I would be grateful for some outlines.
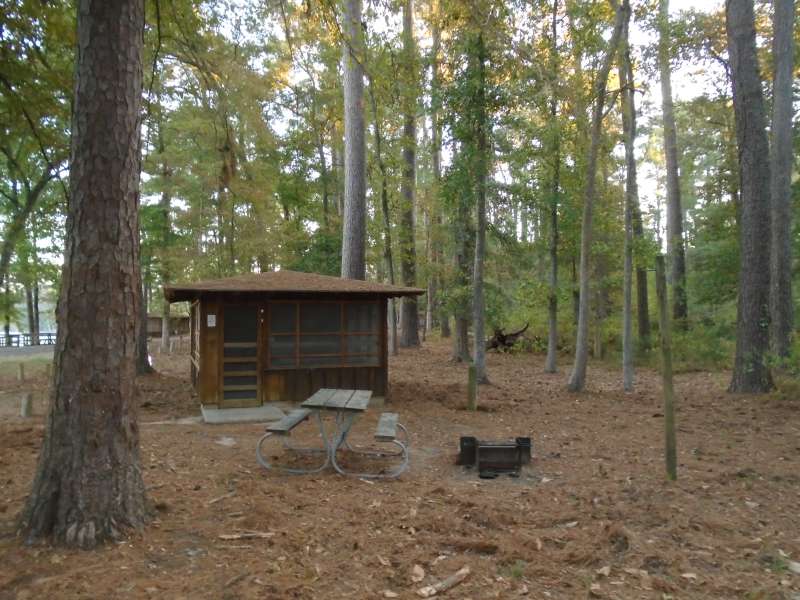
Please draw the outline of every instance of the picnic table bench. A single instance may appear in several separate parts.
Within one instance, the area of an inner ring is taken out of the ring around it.
[[[330,466],[343,475],[353,475],[365,478],[380,478],[397,477],[407,468],[409,459],[409,438],[407,430],[399,421],[399,414],[391,412],[382,413],[379,418],[374,437],[377,442],[394,444],[399,450],[391,453],[368,450],[357,450],[349,445],[347,438],[355,420],[367,410],[372,391],[322,388],[302,403],[300,408],[294,409],[277,422],[269,425],[257,445],[256,451],[258,462],[267,469],[292,474],[306,474],[319,472]],[[267,460],[262,450],[262,444],[272,436],[284,437],[284,446],[288,451],[326,455],[322,465],[310,468],[301,468],[278,465]],[[337,452],[343,448],[358,454],[379,458],[398,458],[401,464],[376,472],[353,472],[343,467],[337,460]],[[294,428],[313,417],[317,421],[324,448],[308,448],[291,446],[287,440]],[[325,426],[323,413],[333,417],[333,424],[329,433]]]

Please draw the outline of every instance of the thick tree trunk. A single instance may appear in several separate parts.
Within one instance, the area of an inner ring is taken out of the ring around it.
[[[341,277],[364,280],[366,276],[366,156],[363,99],[363,36],[361,27],[361,0],[346,0],[343,22],[343,71],[345,139],[344,144],[344,202]]]
[[[733,85],[733,99],[739,157],[741,200],[740,239],[740,271],[738,295],[736,356],[730,392],[765,392],[772,388],[772,378],[765,361],[769,348],[770,220],[770,195],[769,150],[758,60],[756,50],[756,35],[752,0],[726,0],[726,24]]]
[[[677,143],[677,135],[672,96],[669,45],[670,35],[669,31],[668,0],[659,0],[659,34],[658,59],[661,84],[663,123],[663,139],[666,168],[667,198],[667,248],[673,287],[673,317],[677,327],[683,329],[687,327],[688,308],[687,307],[685,249],[683,235],[683,218],[680,188]]]
[[[792,245],[791,241],[792,219],[791,177],[793,161],[792,103],[793,63],[794,53],[793,26],[795,14],[794,0],[774,0],[773,35],[773,53],[775,64],[773,88],[772,140],[771,153],[771,212],[772,240],[771,267],[771,314],[773,350],[780,357],[789,357],[794,326],[792,288]]]
[[[587,168],[580,244],[579,309],[574,362],[568,386],[571,391],[583,391],[585,384],[585,378],[588,359],[589,329],[589,258],[591,247],[593,207],[595,196],[597,162],[605,100],[608,75],[619,43],[623,22],[627,21],[630,10],[628,0],[623,0],[622,4],[617,7],[614,27],[607,51],[596,77],[590,147],[587,163]]]
[[[400,262],[403,285],[416,286],[416,254],[414,230],[415,223],[414,212],[416,160],[416,80],[419,75],[416,71],[416,54],[413,32],[413,7],[412,0],[403,0],[403,50],[405,66],[405,77],[404,86],[406,90],[403,98],[404,126],[402,143],[403,169],[401,184],[401,193],[402,205],[399,232]],[[416,295],[401,298],[401,330],[400,347],[419,346],[419,321]]]
[[[634,368],[633,359],[635,352],[633,341],[632,326],[633,234],[633,213],[639,201],[634,147],[636,135],[636,119],[633,72],[630,55],[629,36],[629,21],[625,21],[623,28],[619,57],[619,76],[621,89],[622,115],[626,165],[626,184],[624,214],[625,235],[624,242],[623,323],[623,387],[625,391],[632,391],[634,386]]]
[[[89,549],[101,541],[118,538],[126,528],[141,528],[146,520],[145,493],[140,464],[135,381],[136,314],[139,309],[138,213],[144,0],[78,1],[77,60],[73,116],[70,188],[65,256],[58,312],[58,327],[53,388],[44,441],[30,496],[21,518],[20,529],[28,540],[50,536],[55,542]]]
[[[550,217],[550,240],[549,244],[550,272],[548,303],[548,342],[547,353],[544,370],[548,373],[557,373],[558,317],[558,242],[559,238],[558,223],[558,212],[559,200],[561,151],[560,146],[560,134],[558,122],[556,90],[554,84],[550,106],[551,127],[555,128],[553,144],[553,178],[551,184]],[[553,4],[551,24],[552,48],[552,75],[554,83],[558,78],[558,55],[557,32],[558,0],[554,0]],[[523,223],[523,240],[527,242],[527,218]]]
[[[477,121],[476,125],[477,150],[475,178],[477,204],[476,209],[477,226],[473,276],[473,306],[474,362],[476,370],[476,379],[478,383],[488,383],[485,358],[486,354],[485,323],[484,268],[486,249],[486,189],[489,163],[488,124],[486,101],[486,75],[484,38],[482,32],[477,35],[477,56],[475,57],[479,84],[475,101],[477,105]]]

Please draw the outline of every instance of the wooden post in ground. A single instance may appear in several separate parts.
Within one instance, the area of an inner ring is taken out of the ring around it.
[[[659,319],[662,359],[662,370],[664,405],[665,431],[665,455],[667,475],[673,481],[677,479],[677,460],[674,403],[672,356],[671,351],[671,326],[668,311],[664,256],[659,254],[656,258],[656,287],[659,310]]]
[[[18,381],[22,382],[25,381],[25,367],[24,363],[20,363],[18,364],[17,377]]]
[[[32,413],[32,392],[23,392],[20,398],[20,417],[27,418],[31,417]]]
[[[468,368],[468,393],[467,406],[468,410],[475,411],[477,408],[477,370],[475,364],[471,363]]]

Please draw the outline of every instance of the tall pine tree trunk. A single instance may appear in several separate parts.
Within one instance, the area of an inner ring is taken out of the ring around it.
[[[346,0],[343,24],[343,62],[344,118],[345,137],[344,142],[344,191],[342,257],[341,277],[364,280],[366,275],[366,156],[363,99],[363,38],[361,22],[361,0]]]
[[[403,39],[404,71],[403,118],[404,122],[402,143],[403,169],[401,183],[401,194],[402,204],[399,233],[400,261],[402,280],[405,286],[416,286],[416,253],[414,229],[415,221],[414,215],[416,160],[416,80],[419,75],[416,71],[415,46],[413,34],[413,0],[403,0]],[[416,296],[403,297],[401,303],[401,330],[400,347],[419,346],[419,320]]]
[[[778,356],[785,357],[789,356],[794,325],[792,290],[792,245],[791,240],[792,216],[791,176],[793,163],[792,130],[792,95],[794,50],[793,29],[795,13],[794,0],[774,0],[773,35],[773,53],[775,64],[773,88],[772,140],[771,153],[771,214],[772,236],[771,271],[771,320],[773,331],[773,350]]]
[[[159,205],[162,220],[160,274],[163,289],[170,285],[171,275],[168,263],[168,254],[171,226],[170,220],[171,202],[171,171],[164,155],[165,149],[162,127],[164,122],[158,124],[158,135],[159,153],[162,159],[161,175],[163,188]],[[162,303],[162,312],[161,353],[169,352],[171,331],[170,327],[171,305],[165,296]]]
[[[70,191],[62,285],[58,309],[58,327],[53,388],[44,441],[30,495],[21,518],[21,530],[28,540],[47,537],[66,545],[90,548],[105,540],[117,539],[126,528],[141,528],[145,522],[145,492],[140,465],[135,380],[136,315],[139,309],[138,214],[144,0],[78,1],[76,85],[72,124]]]
[[[772,378],[765,361],[769,348],[770,221],[770,194],[769,152],[758,59],[756,51],[756,35],[752,0],[726,0],[726,24],[733,85],[733,99],[739,157],[741,201],[740,236],[740,270],[738,294],[736,356],[730,392],[767,392],[772,386]]]
[[[443,249],[440,232],[443,222],[440,204],[442,148],[442,126],[440,117],[441,105],[441,90],[439,66],[439,54],[441,46],[440,11],[440,1],[434,0],[435,8],[432,13],[431,88],[431,136],[433,176],[435,185],[433,202],[434,210],[433,224],[435,228],[434,233],[433,247],[436,284],[437,297],[432,302],[440,322],[440,330],[442,338],[451,337],[449,316],[438,296],[440,291],[444,289],[444,278],[442,272]]]
[[[685,251],[683,236],[683,218],[680,189],[677,144],[677,135],[672,97],[670,60],[669,53],[669,31],[668,0],[659,0],[659,34],[658,59],[661,84],[663,123],[663,138],[666,169],[667,197],[667,247],[673,287],[673,317],[677,327],[685,329],[687,325],[688,310],[687,305]]]
[[[551,184],[550,217],[550,240],[549,244],[550,264],[550,273],[548,303],[548,344],[544,371],[548,373],[555,373],[557,369],[558,321],[558,242],[559,238],[558,223],[558,212],[559,200],[561,151],[560,146],[560,134],[557,111],[556,82],[558,78],[558,57],[557,28],[558,0],[554,0],[553,4],[551,24],[552,48],[552,68],[553,86],[550,107],[551,126],[555,131],[553,143],[553,176]],[[523,240],[527,242],[527,221],[523,225]]]
[[[571,391],[582,391],[585,386],[585,380],[588,358],[590,305],[589,300],[589,266],[592,232],[593,206],[595,199],[597,160],[601,135],[601,128],[604,110],[608,75],[619,43],[623,23],[627,20],[630,9],[628,0],[623,0],[622,4],[617,7],[614,27],[607,51],[596,77],[595,84],[590,143],[585,186],[580,249],[579,300],[578,322],[575,349],[575,358],[568,386]]]
[[[619,76],[621,89],[622,114],[626,167],[626,183],[624,213],[625,236],[624,241],[623,328],[623,387],[626,392],[634,389],[634,368],[633,359],[635,351],[633,342],[632,325],[633,233],[633,215],[635,207],[638,206],[638,191],[636,165],[634,150],[636,131],[636,119],[633,72],[630,55],[629,36],[629,21],[625,21],[623,28],[619,57]]]
[[[477,225],[473,277],[473,312],[474,360],[477,383],[488,383],[485,360],[486,354],[485,323],[484,266],[486,247],[486,193],[489,159],[488,128],[486,84],[485,45],[482,31],[477,36],[477,43],[475,60],[478,80],[477,96],[475,100],[477,107],[476,121],[477,155],[475,159],[476,215]]]
[[[375,94],[374,85],[370,80],[369,91],[373,122],[375,153],[381,177],[381,186],[380,191],[384,238],[383,257],[387,276],[390,284],[395,285],[395,279],[389,203],[388,196],[388,176],[387,169],[382,152],[382,135]],[[392,355],[398,355],[398,341],[396,299],[389,298],[387,316],[389,331],[389,338],[388,342],[389,350]]]

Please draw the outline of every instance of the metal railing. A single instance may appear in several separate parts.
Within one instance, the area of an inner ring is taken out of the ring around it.
[[[0,334],[0,347],[24,347],[40,345],[55,345],[56,341],[56,332],[41,332],[36,336],[30,333],[13,333],[8,335]]]

